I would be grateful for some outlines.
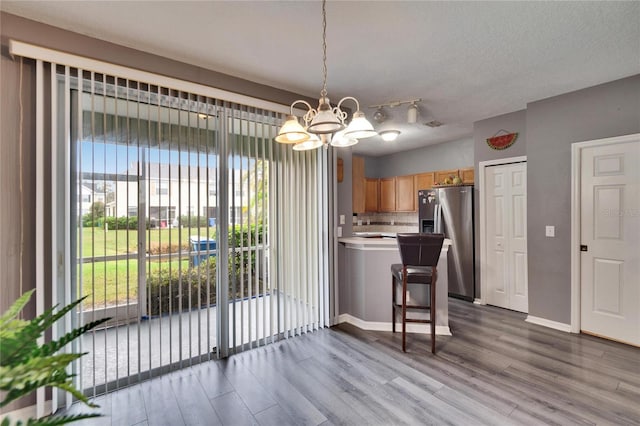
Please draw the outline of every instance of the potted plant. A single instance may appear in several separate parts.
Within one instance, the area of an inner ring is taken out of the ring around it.
[[[69,392],[76,398],[91,407],[96,407],[72,383],[72,375],[67,373],[67,366],[85,354],[57,353],[65,346],[86,332],[110,319],[104,318],[74,329],[58,339],[39,345],[37,340],[51,327],[84,300],[82,298],[55,312],[56,306],[46,311],[41,315],[29,321],[19,319],[18,315],[29,301],[34,289],[19,297],[14,303],[0,318],[0,391],[5,391],[5,397],[0,403],[0,409],[13,401],[31,393],[42,386],[53,387]],[[16,426],[25,424],[30,426],[41,425],[59,425],[87,418],[100,417],[99,413],[58,416],[51,416],[39,419],[30,419],[25,423],[17,421]],[[11,422],[7,416],[2,422],[0,426],[9,426]]]

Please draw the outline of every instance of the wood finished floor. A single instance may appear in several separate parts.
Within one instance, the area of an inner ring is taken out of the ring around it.
[[[401,335],[388,332],[367,332],[345,324],[242,353],[220,361],[210,362],[176,372],[96,399],[106,417],[84,421],[84,425],[224,425],[435,424],[476,425],[595,424],[640,425],[640,349],[584,335],[573,335],[526,323],[525,315],[497,308],[480,306],[451,299],[449,313],[453,337],[437,337],[437,355],[430,354],[429,336],[409,335],[407,353],[401,353]],[[87,412],[87,408],[76,404],[71,412]]]

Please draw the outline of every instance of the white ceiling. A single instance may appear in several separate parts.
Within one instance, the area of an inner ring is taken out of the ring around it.
[[[417,125],[406,124],[406,106],[385,110],[391,117],[376,129],[397,128],[403,132],[396,142],[388,143],[377,137],[363,140],[353,148],[355,153],[381,155],[471,136],[474,121],[522,109],[529,102],[640,73],[640,2],[516,2],[330,1],[327,5],[328,93],[333,102],[345,96],[356,96],[370,120],[375,110],[367,106],[422,97]],[[321,2],[315,1],[2,1],[0,7],[4,11],[98,38],[317,98],[321,87]],[[444,126],[433,129],[422,124],[433,119],[443,122]]]

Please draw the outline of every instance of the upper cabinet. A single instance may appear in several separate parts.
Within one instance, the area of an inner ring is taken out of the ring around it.
[[[433,172],[429,172],[425,173],[421,173],[416,175],[416,183],[415,192],[419,191],[417,190],[429,189],[433,188],[435,181],[435,177],[434,179],[435,173]]]
[[[437,184],[441,184],[445,183],[445,179],[450,178],[452,181],[456,176],[460,176],[458,174],[458,169],[453,169],[451,170],[443,170],[434,172],[435,174],[435,183]]]
[[[352,207],[354,213],[365,213],[365,163],[363,157],[352,156]]]
[[[352,181],[353,185],[352,200],[354,213],[385,212],[415,212],[417,208],[417,191],[434,188],[439,184],[445,183],[445,179],[449,178],[453,181],[454,177],[459,177],[463,184],[474,184],[474,167],[419,173],[420,174],[382,178],[365,178],[365,162],[364,157],[352,156]]]
[[[474,167],[469,167],[471,168],[459,169],[459,175],[462,180],[462,183],[467,184],[473,184],[474,182]]]
[[[365,190],[364,191],[364,212],[377,212],[379,207],[379,187],[380,189],[379,179],[369,178],[365,178],[364,181]]]
[[[396,180],[395,176],[390,178],[383,178],[379,179],[380,184],[379,211],[382,212],[392,212],[396,211]]]
[[[408,212],[416,211],[416,201],[417,196],[416,183],[417,178],[416,175],[409,175],[407,176],[400,176],[396,177],[396,185],[395,189],[396,195],[395,211]]]

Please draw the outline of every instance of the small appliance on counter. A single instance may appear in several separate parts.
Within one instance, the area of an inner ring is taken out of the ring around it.
[[[449,295],[473,302],[475,295],[474,226],[473,221],[473,185],[457,185],[418,191],[419,215],[419,232],[434,233],[444,233],[446,238],[452,240],[448,255]]]

